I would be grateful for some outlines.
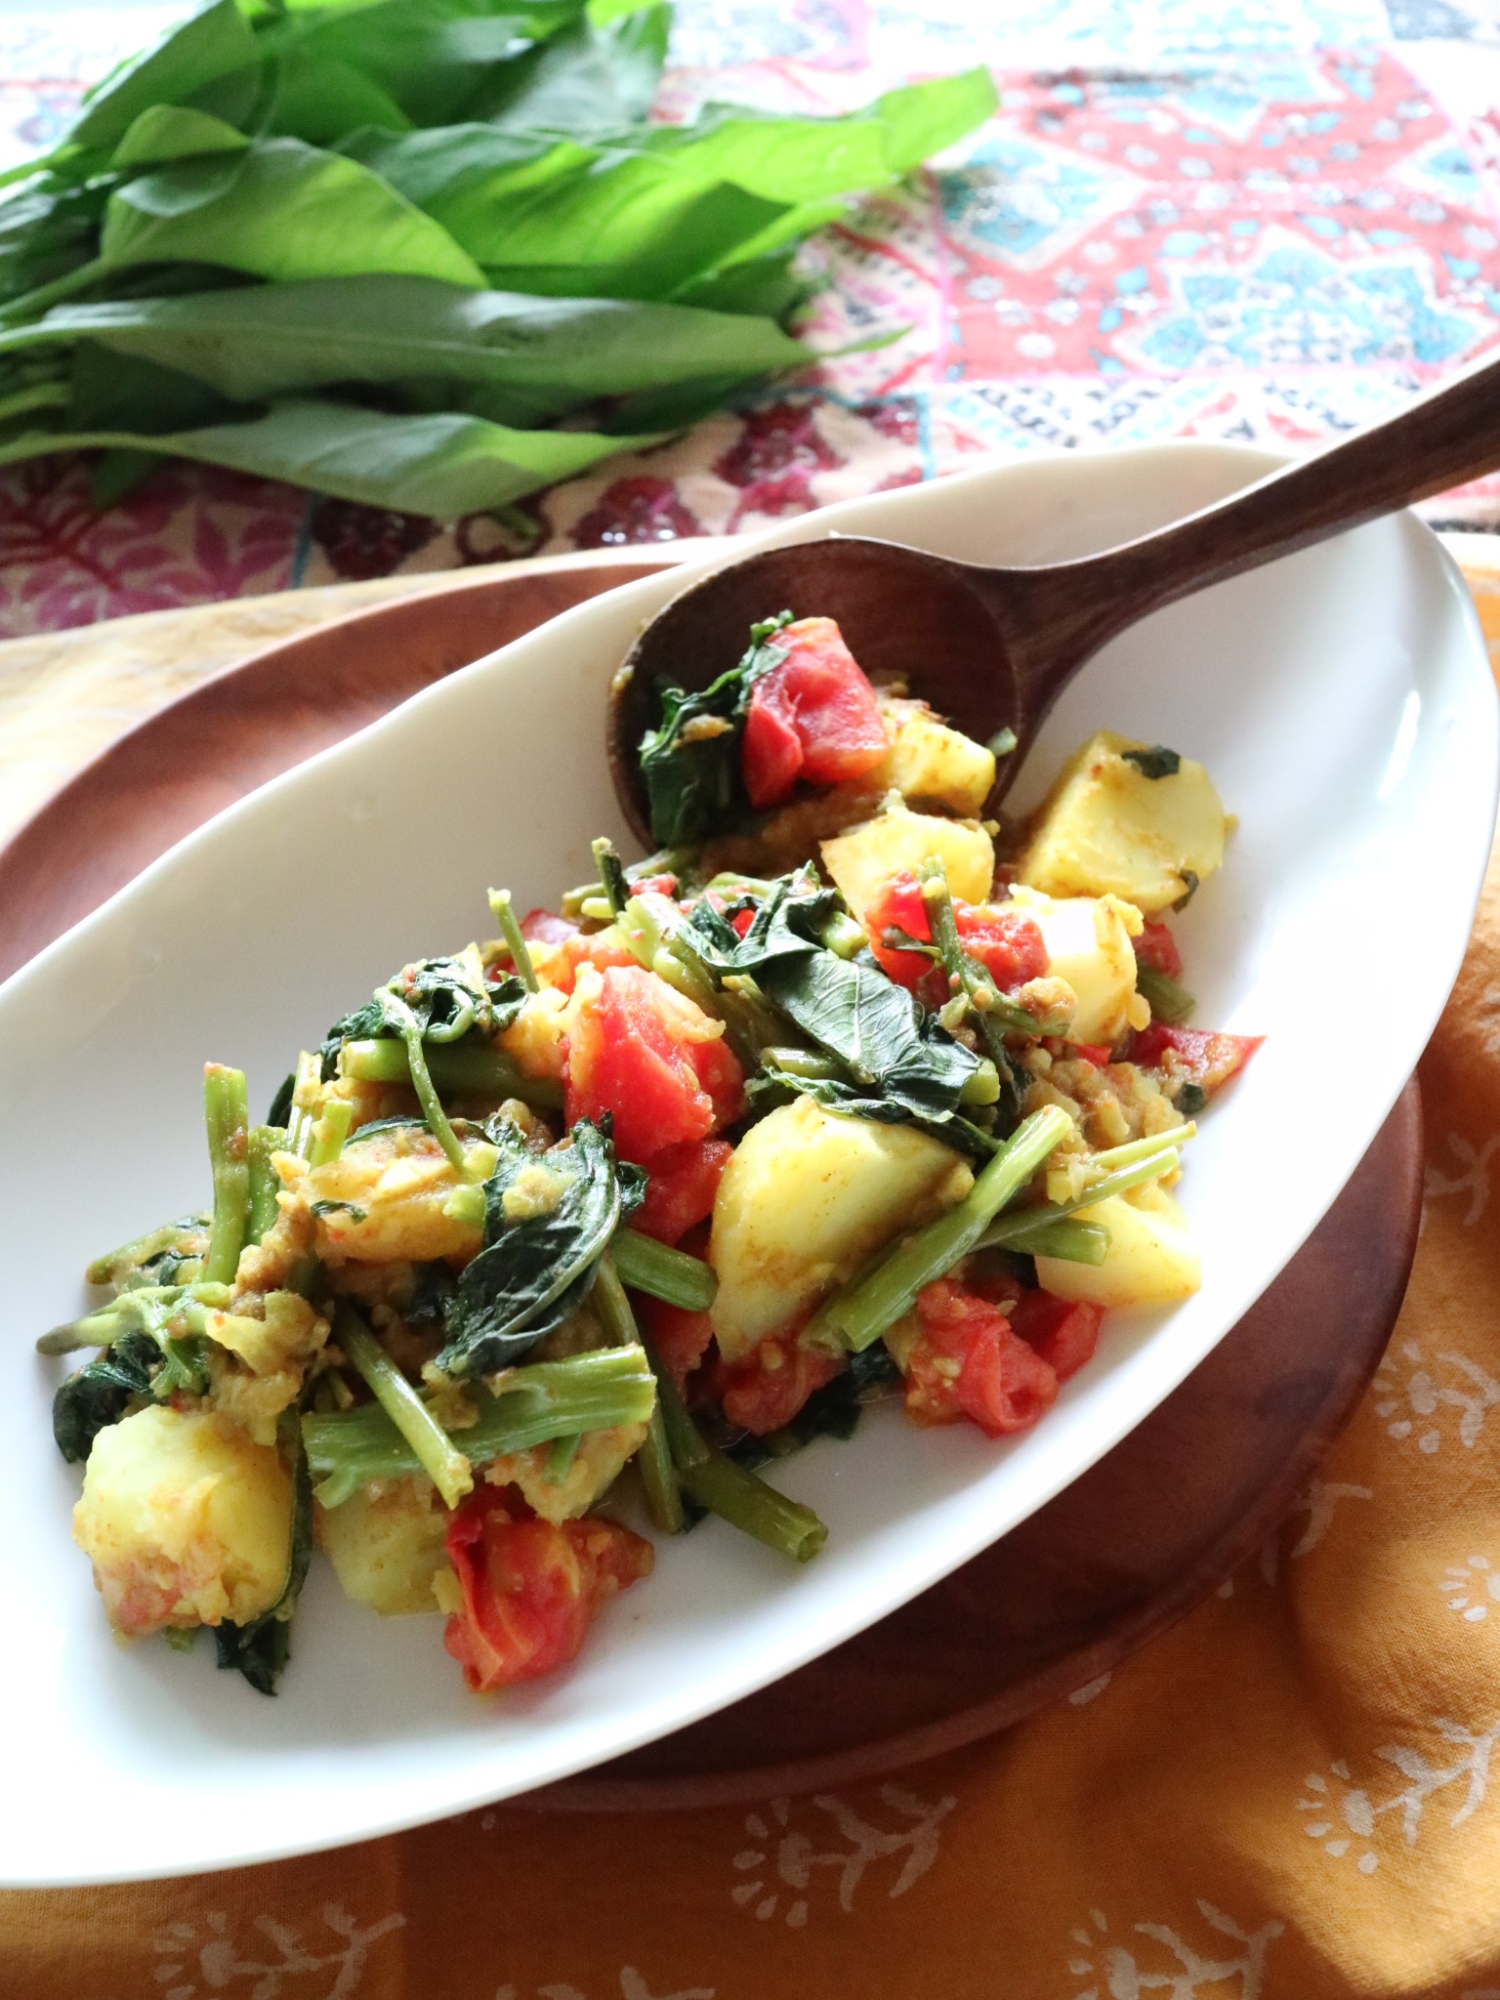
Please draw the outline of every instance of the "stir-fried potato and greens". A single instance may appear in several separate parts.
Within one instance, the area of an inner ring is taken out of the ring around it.
[[[762,1471],[819,1435],[849,1436],[870,1400],[895,1395],[918,1426],[972,1423],[993,1440],[1024,1433],[1093,1356],[1106,1310],[1178,1302],[1199,1286],[1199,1258],[1173,1188],[1197,1112],[1254,1052],[1254,1040],[1193,1029],[1170,918],[1222,864],[1227,819],[1203,767],[1171,750],[1100,731],[1071,758],[1029,829],[982,819],[1000,752],[963,737],[899,688],[872,687],[830,619],[781,614],[756,627],[744,659],[700,694],[662,687],[640,757],[659,853],[631,867],[596,841],[597,880],[524,917],[492,890],[490,939],[407,965],[300,1057],[264,1124],[251,1125],[242,1073],[211,1063],[204,1074],[212,1206],[151,1231],[89,1267],[107,1302],[40,1341],[43,1351],[99,1350],[55,1395],[58,1448],[85,1469],[73,1525],[116,1631],[185,1643],[210,1626],[221,1663],[273,1692],[313,1546],[323,1549],[348,1597],[383,1614],[438,1611],[470,1687],[490,1691],[570,1661],[607,1600],[651,1573],[654,1545],[629,1519],[670,1538],[711,1514],[795,1562],[817,1555],[825,1525]]]

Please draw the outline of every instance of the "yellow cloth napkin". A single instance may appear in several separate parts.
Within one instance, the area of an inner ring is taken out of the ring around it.
[[[1410,1294],[1376,1382],[1296,1513],[1209,1601],[1117,1671],[1000,1738],[877,1784],[753,1805],[659,1816],[563,1816],[513,1804],[356,1848],[261,1868],[138,1887],[0,1896],[0,1995],[10,2000],[699,2000],[1146,2000],[1345,2000],[1348,1995],[1500,2000],[1500,1204],[1500,862],[1494,862],[1456,994],[1420,1067],[1427,1113],[1427,1202]],[[1500,652],[1500,583],[1478,566],[1469,571],[1494,656]]]

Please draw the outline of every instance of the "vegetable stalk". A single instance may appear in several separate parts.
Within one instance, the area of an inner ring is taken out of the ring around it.
[[[765,1545],[798,1562],[810,1561],[826,1542],[827,1528],[813,1510],[793,1501],[704,1441],[669,1377],[658,1374],[658,1393],[664,1426],[680,1487],[698,1504]]]
[[[679,1488],[664,1425],[660,1397],[661,1372],[654,1356],[646,1349],[657,1391],[647,1426],[647,1435],[636,1457],[651,1523],[663,1534],[681,1533],[686,1525]],[[606,1331],[619,1346],[644,1346],[610,1250],[601,1255],[594,1291],[594,1303]]]
[[[627,1228],[620,1228],[611,1241],[611,1254],[620,1282],[687,1311],[706,1311],[712,1304],[717,1291],[717,1277],[711,1267],[702,1260]]]
[[[995,1216],[1024,1186],[1072,1128],[1072,1120],[1057,1106],[1047,1106],[1031,1115],[985,1166],[964,1201],[941,1217],[900,1241],[873,1271],[836,1293],[820,1310],[801,1335],[805,1345],[862,1351],[912,1308],[919,1290],[947,1272],[980,1243]]]
[[[249,1138],[246,1084],[243,1072],[212,1063],[205,1066],[204,1102],[214,1194],[210,1240],[203,1266],[203,1277],[210,1282],[232,1283],[246,1238],[250,1204]]]
[[[513,966],[529,993],[537,993],[540,989],[527,943],[515,914],[510,890],[492,890],[488,892],[489,907],[500,928],[502,936],[509,950]]]
[[[981,1247],[1000,1247],[1035,1254],[1057,1254],[1044,1247],[1049,1233],[1073,1214],[1142,1184],[1162,1178],[1179,1164],[1181,1154],[1170,1146],[1102,1178],[1077,1197],[1061,1204],[1046,1204],[999,1219],[988,1228],[980,1240]]]
[[[280,1183],[271,1163],[273,1153],[287,1149],[287,1133],[282,1127],[262,1125],[252,1128],[249,1134],[248,1158],[249,1188],[246,1240],[248,1244],[258,1244],[277,1220]]]
[[[517,1098],[538,1110],[559,1110],[562,1105],[562,1086],[550,1079],[526,1079],[506,1054],[492,1047],[479,1044],[423,1045],[423,1059],[432,1086],[442,1094]],[[341,1064],[343,1074],[358,1080],[387,1083],[409,1083],[414,1080],[405,1040],[350,1040],[343,1045]]]
[[[494,1391],[477,1387],[470,1392],[480,1411],[476,1423],[461,1433],[468,1465],[474,1466],[563,1437],[649,1420],[656,1405],[656,1384],[644,1350],[636,1345],[578,1354],[563,1361],[522,1365],[496,1377]],[[310,1466],[319,1483],[316,1496],[326,1508],[341,1504],[369,1480],[398,1478],[428,1469],[411,1442],[379,1404],[366,1404],[352,1411],[304,1416],[302,1428]],[[450,1450],[453,1445],[412,1391],[412,1396]]]
[[[333,1324],[334,1338],[371,1389],[379,1405],[409,1447],[420,1466],[430,1476],[447,1506],[454,1507],[474,1486],[470,1461],[453,1443],[421,1398],[347,1300],[339,1301]]]

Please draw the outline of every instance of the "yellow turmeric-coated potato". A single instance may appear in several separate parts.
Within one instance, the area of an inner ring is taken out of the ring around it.
[[[939,720],[924,703],[887,697],[879,702],[891,747],[886,759],[861,781],[867,789],[882,793],[894,789],[908,800],[939,805],[957,815],[975,817],[980,813],[995,781],[996,762],[992,751]]]
[[[1150,747],[1102,730],[1082,746],[1064,769],[1046,803],[1022,858],[1017,880],[1056,896],[1113,894],[1130,901],[1149,916],[1171,906],[1221,866],[1226,828],[1225,811],[1203,765],[1180,757],[1176,773],[1151,778],[1125,754]]]
[[[941,859],[952,896],[973,903],[982,902],[989,893],[994,871],[994,850],[989,836],[975,823],[914,812],[900,804],[820,845],[825,868],[858,919],[890,878],[906,870],[916,874],[929,859]]]
[[[582,1517],[607,1490],[646,1438],[646,1424],[636,1423],[588,1432],[583,1436],[567,1474],[557,1482],[547,1477],[552,1446],[546,1443],[492,1461],[484,1469],[485,1478],[494,1485],[514,1484],[539,1518],[554,1523]]]
[[[430,1481],[421,1475],[390,1483],[378,1492],[363,1487],[334,1509],[317,1509],[315,1539],[330,1559],[344,1594],[351,1599],[388,1616],[437,1611],[432,1585],[435,1574],[448,1566],[445,1539],[449,1515]]]
[[[1104,1262],[1097,1266],[1038,1256],[1036,1260],[1038,1280],[1043,1289],[1065,1299],[1089,1301],[1106,1308],[1134,1305],[1175,1303],[1196,1293],[1201,1283],[1200,1259],[1184,1213],[1173,1197],[1152,1183],[1077,1211],[1077,1220],[1098,1223],[1109,1230],[1110,1244]]]
[[[228,1420],[208,1410],[182,1411],[157,1404],[100,1431],[92,1447],[73,1521],[74,1538],[89,1558],[112,1626],[124,1633],[145,1634],[170,1626],[249,1622],[271,1608],[282,1592],[288,1573],[293,1500],[292,1483],[276,1449],[255,1443]]]
[[[805,1095],[754,1125],[734,1153],[718,1186],[708,1256],[720,1280],[710,1319],[726,1360],[738,1360],[768,1334],[807,1314],[833,1286],[849,1278],[865,1259],[903,1230],[918,1225],[964,1197],[972,1185],[972,1172],[956,1153],[921,1132],[826,1111]]]
[[[1048,976],[1064,980],[1076,995],[1077,1007],[1068,1033],[1077,1042],[1114,1045],[1129,1027],[1146,1027],[1150,1010],[1136,991],[1137,965],[1131,938],[1143,928],[1138,910],[1113,896],[1055,898],[1018,885],[1003,909],[1030,918],[1039,927],[1049,958]]]
[[[333,1265],[346,1260],[381,1262],[404,1259],[411,1263],[477,1254],[483,1233],[478,1222],[448,1215],[446,1205],[462,1183],[437,1142],[425,1128],[412,1126],[390,1129],[346,1143],[337,1160],[308,1170],[295,1184],[317,1219],[317,1253]]]

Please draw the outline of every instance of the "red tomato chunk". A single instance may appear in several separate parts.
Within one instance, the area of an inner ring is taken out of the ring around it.
[[[770,641],[786,655],[753,684],[743,740],[743,771],[750,802],[758,811],[785,802],[800,777],[814,784],[833,785],[865,775],[885,758],[889,744],[871,685],[845,643],[836,622],[823,616],[794,621]]]
[[[446,1545],[462,1591],[463,1608],[448,1619],[444,1648],[459,1662],[471,1690],[489,1691],[552,1671],[577,1656],[593,1618],[613,1596],[652,1571],[652,1545],[626,1529],[606,1520],[585,1518],[556,1525],[515,1515],[498,1489],[482,1486],[459,1506],[448,1526]]]
[[[632,1228],[670,1246],[676,1246],[689,1229],[711,1216],[719,1182],[734,1150],[727,1141],[712,1139],[685,1142],[667,1149],[647,1162],[648,1182],[645,1200],[629,1221]]]
[[[1134,951],[1138,966],[1154,970],[1174,980],[1180,980],[1183,970],[1180,954],[1174,937],[1168,926],[1163,921],[1147,919],[1140,935],[1133,940]]]
[[[717,1386],[725,1415],[731,1423],[756,1435],[768,1435],[792,1421],[812,1394],[842,1371],[844,1360],[804,1349],[794,1334],[766,1337],[740,1363],[722,1365],[718,1373]]]
[[[737,1115],[743,1096],[743,1071],[721,1034],[697,1005],[637,964],[605,968],[598,993],[589,999],[579,994],[570,1026],[565,1095],[566,1123],[612,1114],[615,1143],[621,1158],[644,1165],[670,1147],[702,1139]]]
[[[1217,1033],[1154,1022],[1136,1035],[1129,1051],[1129,1061],[1140,1067],[1161,1070],[1169,1081],[1195,1083],[1209,1098],[1247,1064],[1266,1038]]]
[[[1091,1301],[1068,1302],[1039,1289],[1023,1290],[1008,1317],[1014,1331],[1052,1367],[1060,1383],[1067,1380],[1091,1359],[1098,1344],[1104,1309]]]
[[[912,1420],[923,1427],[970,1419],[992,1438],[1017,1433],[1033,1426],[1057,1398],[1059,1377],[1054,1367],[1014,1331],[1009,1320],[992,1304],[948,1279],[940,1279],[924,1288],[916,1300],[920,1332],[907,1357],[905,1407]]]
[[[637,1293],[634,1298],[636,1312],[649,1337],[655,1358],[667,1372],[680,1394],[684,1392],[688,1376],[699,1366],[713,1338],[710,1314],[677,1307],[648,1295]]]
[[[1010,991],[1048,972],[1049,960],[1040,930],[1031,919],[1015,913],[976,908],[959,899],[954,899],[955,926],[965,953],[985,965],[1000,991]],[[904,871],[885,885],[864,913],[874,956],[892,979],[913,991],[932,969],[934,961],[924,955],[885,944],[886,932],[894,929],[922,943],[931,943],[930,923],[916,876]]]

